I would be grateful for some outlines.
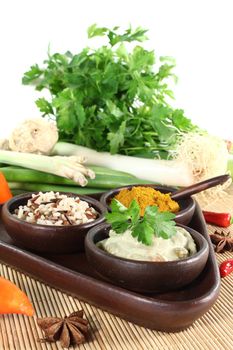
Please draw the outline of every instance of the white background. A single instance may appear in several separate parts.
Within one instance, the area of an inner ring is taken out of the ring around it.
[[[232,87],[233,77],[233,13],[231,0],[212,1],[206,0],[197,1],[165,0],[154,1],[108,0],[82,0],[6,0],[0,2],[0,23],[1,43],[0,64],[1,120],[0,137],[6,136],[18,122],[31,117],[40,116],[34,102],[38,94],[32,88],[21,85],[21,79],[24,72],[34,63],[40,63],[45,59],[49,43],[53,54],[55,51],[64,52],[68,50],[76,53],[87,44],[86,30],[89,25],[96,23],[101,26],[112,27],[119,24],[124,29],[130,24],[134,27],[139,26],[149,29],[147,47],[155,50],[157,56],[169,55],[176,59],[177,65],[175,72],[180,79],[175,87],[176,106],[185,110],[186,114],[195,123],[212,133],[228,139],[233,139],[233,124],[232,120],[233,104],[233,91]]]

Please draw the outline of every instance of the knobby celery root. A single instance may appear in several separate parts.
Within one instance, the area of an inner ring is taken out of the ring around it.
[[[12,132],[9,138],[8,143],[8,147],[10,150],[20,152],[30,153],[45,154],[49,154],[57,141],[58,141],[58,133],[56,125],[54,122],[50,122],[43,118],[35,118],[33,119],[29,119],[18,125]],[[3,149],[7,149],[6,147],[2,148]]]

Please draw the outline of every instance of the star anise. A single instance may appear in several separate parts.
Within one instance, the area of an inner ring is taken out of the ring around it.
[[[85,340],[85,335],[88,330],[88,321],[83,318],[84,313],[83,310],[79,310],[70,314],[68,317],[61,318],[55,317],[38,318],[37,323],[44,333],[44,340],[46,341],[53,342],[60,341],[62,347],[67,348],[73,344],[82,344]]]
[[[221,253],[225,251],[229,251],[232,252],[233,250],[233,237],[230,236],[230,232],[228,233],[221,232],[215,231],[215,233],[214,234],[210,234],[210,237],[213,244],[217,253]]]

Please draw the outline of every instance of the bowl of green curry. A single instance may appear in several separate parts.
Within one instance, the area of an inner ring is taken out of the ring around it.
[[[158,213],[157,208],[147,207],[144,217],[139,217],[139,212],[135,212],[135,204],[132,204],[129,209],[121,211],[120,207],[118,213],[114,208],[111,213],[106,214],[107,223],[100,224],[92,228],[88,233],[85,239],[85,250],[88,262],[99,275],[105,280],[123,288],[141,293],[154,293],[167,292],[171,290],[176,290],[189,284],[199,276],[205,267],[209,251],[208,243],[200,233],[187,226],[177,224],[168,217],[173,214],[166,212],[162,213]]]

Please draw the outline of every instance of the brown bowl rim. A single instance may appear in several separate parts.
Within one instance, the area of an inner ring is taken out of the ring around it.
[[[141,184],[127,185],[112,189],[109,190],[103,193],[100,198],[100,203],[107,208],[108,211],[112,210],[111,209],[106,200],[107,197],[112,193],[118,192],[123,189],[126,189],[139,186],[141,187],[145,187],[156,186],[161,193],[160,189],[168,189],[168,193],[173,192],[177,189],[174,187],[172,187],[163,185],[151,184],[153,183],[149,184]],[[176,216],[176,218],[180,218],[183,215],[190,211],[195,209],[195,205],[196,205],[195,199],[190,196],[190,197],[185,198],[184,200],[189,200],[190,202],[187,207],[173,214],[177,215]],[[179,200],[175,202],[179,203],[181,201]]]
[[[194,262],[199,259],[200,255],[204,254],[206,250],[209,251],[209,246],[207,240],[197,231],[188,226],[182,224],[176,223],[176,225],[186,229],[192,236],[198,237],[201,239],[202,245],[195,254],[183,259],[168,261],[155,261],[137,260],[129,259],[117,256],[107,252],[96,245],[93,240],[95,234],[102,230],[109,228],[112,226],[104,222],[98,225],[97,225],[89,230],[85,238],[85,250],[87,244],[91,247],[93,251],[97,249],[97,253],[103,255],[109,259],[115,259],[119,260],[128,264],[137,265],[144,265],[151,264],[163,266],[182,265],[189,261],[193,261]]]
[[[98,218],[88,223],[79,224],[75,225],[51,225],[32,223],[22,220],[16,217],[12,214],[10,210],[10,206],[15,203],[15,201],[22,199],[26,199],[32,196],[32,194],[36,194],[40,192],[45,193],[44,191],[36,191],[34,192],[29,192],[14,196],[9,200],[3,204],[2,211],[3,215],[7,215],[10,219],[11,220],[22,225],[33,228],[33,227],[38,228],[56,228],[57,230],[73,228],[80,228],[85,229],[92,228],[93,224],[97,225],[101,223],[102,222],[104,218],[104,214],[107,210],[107,208],[99,201],[89,196],[85,195],[79,195],[72,192],[67,192],[59,191],[60,194],[64,194],[72,196],[73,195],[78,197],[82,200],[89,202],[87,203],[92,205],[92,204],[98,208],[97,212],[99,214]]]

